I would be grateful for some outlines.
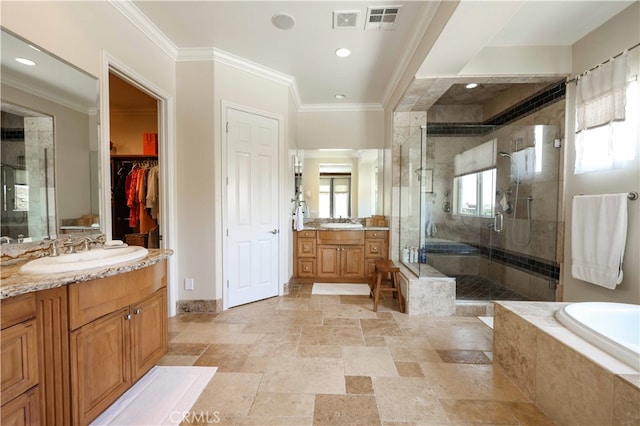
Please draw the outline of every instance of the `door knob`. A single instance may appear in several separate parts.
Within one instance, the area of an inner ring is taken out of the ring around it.
[[[279,230],[278,229],[274,229],[270,231],[268,231],[268,232],[275,235],[279,233]]]

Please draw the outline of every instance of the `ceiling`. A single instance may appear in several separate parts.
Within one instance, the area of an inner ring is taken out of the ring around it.
[[[178,51],[178,57],[205,48],[214,48],[291,77],[295,81],[300,107],[338,108],[342,106],[385,107],[420,40],[427,30],[440,2],[428,1],[279,1],[134,1],[130,3],[136,12],[141,12],[170,42]],[[571,1],[480,1],[466,0],[458,5],[416,73],[418,79],[441,79],[445,75],[449,86],[461,82],[464,68],[487,48],[550,46],[570,46],[630,5],[634,1]],[[363,29],[368,6],[400,6],[395,25],[392,29],[372,30]],[[356,11],[360,13],[357,27],[348,29],[333,29],[333,11]],[[296,18],[292,29],[282,30],[273,26],[271,20],[274,15],[284,13]],[[492,83],[501,84],[522,82],[522,75],[511,75]],[[348,58],[339,58],[333,53],[340,47],[347,47],[352,53]],[[545,76],[542,80],[558,80],[559,75]],[[336,100],[334,94],[345,94],[346,99]],[[441,88],[437,93],[438,98],[446,91]],[[486,88],[492,82],[484,81]],[[536,78],[528,74],[529,81]]]

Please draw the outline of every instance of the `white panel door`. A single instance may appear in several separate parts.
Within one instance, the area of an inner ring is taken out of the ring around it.
[[[228,231],[226,264],[227,278],[227,306],[231,307],[278,295],[279,236],[278,223],[278,157],[279,125],[277,120],[231,108],[227,108],[227,227]]]

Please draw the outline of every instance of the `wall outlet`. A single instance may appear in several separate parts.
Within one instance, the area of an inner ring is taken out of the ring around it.
[[[190,291],[194,290],[194,279],[192,278],[185,278],[184,281],[184,289]]]

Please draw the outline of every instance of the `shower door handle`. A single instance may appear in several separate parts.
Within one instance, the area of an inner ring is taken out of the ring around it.
[[[495,213],[494,219],[493,228],[495,232],[500,233],[503,229],[503,214],[501,213]]]

